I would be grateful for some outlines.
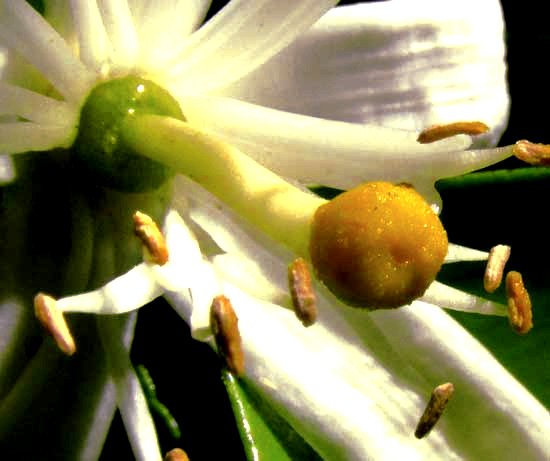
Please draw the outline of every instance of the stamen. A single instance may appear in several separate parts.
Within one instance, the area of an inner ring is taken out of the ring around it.
[[[228,368],[231,372],[238,376],[242,376],[244,372],[244,356],[241,338],[238,326],[238,319],[229,299],[223,295],[219,295],[213,299],[210,312],[210,326],[214,334],[217,347],[221,356],[225,361]]]
[[[312,286],[312,279],[306,261],[302,258],[298,258],[288,265],[288,275],[290,291],[295,314],[305,327],[311,326],[315,322],[317,314],[316,298]]]
[[[423,414],[420,419],[415,431],[415,437],[420,439],[427,435],[438,421],[442,414],[448,402],[454,393],[454,387],[452,383],[445,383],[436,387],[432,393],[430,400]]]
[[[34,305],[35,315],[46,330],[53,338],[58,346],[65,354],[70,355],[74,354],[76,350],[75,343],[64,318],[62,311],[57,308],[55,299],[42,293],[38,293],[34,299]]]
[[[166,454],[164,461],[189,461],[189,459],[187,455],[183,450],[179,448],[175,448]]]
[[[529,295],[524,286],[522,277],[520,273],[515,271],[510,271],[506,277],[506,289],[508,301],[509,315],[509,320],[512,327],[518,334],[525,334],[533,327],[532,318],[532,307]]]
[[[137,210],[133,216],[135,229],[134,231],[136,235],[141,241],[145,248],[149,262],[162,266],[168,262],[169,256],[165,240],[161,232],[155,222],[147,215]]]
[[[475,136],[483,134],[489,131],[489,127],[485,123],[478,121],[462,121],[441,125],[434,125],[422,131],[418,136],[417,141],[422,144],[430,143],[461,134],[465,134]]]
[[[550,145],[532,143],[526,140],[520,140],[512,148],[513,155],[517,158],[532,165],[543,166],[550,165]]]
[[[493,292],[501,285],[504,267],[510,256],[511,248],[510,246],[502,245],[498,245],[490,249],[489,257],[484,277],[484,289],[489,293]]]

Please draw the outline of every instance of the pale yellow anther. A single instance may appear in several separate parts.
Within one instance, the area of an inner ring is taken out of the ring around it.
[[[532,143],[526,140],[519,140],[513,147],[513,153],[515,157],[529,164],[537,166],[545,166],[550,165],[550,145]]]
[[[532,318],[532,304],[528,293],[524,285],[522,277],[520,273],[515,271],[510,271],[506,277],[506,288],[508,303],[509,322],[513,329],[519,334],[525,334],[533,327]]]
[[[175,448],[167,453],[165,456],[164,461],[189,461],[189,457],[187,455],[183,450],[179,448]]]
[[[223,295],[218,295],[213,299],[210,311],[210,326],[214,335],[219,354],[225,361],[227,367],[231,372],[237,376],[241,376],[244,372],[244,355],[240,333],[238,327],[238,318],[229,299]]]
[[[294,310],[297,317],[305,327],[311,326],[315,322],[317,315],[316,297],[312,285],[312,278],[306,261],[302,258],[298,258],[288,265],[288,272],[289,286]]]
[[[432,393],[431,397],[427,406],[417,425],[415,432],[415,437],[420,439],[427,435],[432,428],[433,428],[440,418],[449,401],[454,393],[454,387],[452,383],[445,383],[436,387]]]
[[[501,285],[505,265],[510,257],[511,247],[504,245],[497,245],[492,248],[491,247],[484,277],[484,287],[487,292],[492,293]]]
[[[422,131],[417,138],[417,142],[422,143],[422,144],[435,142],[443,139],[461,134],[466,134],[472,136],[480,135],[488,132],[489,128],[485,123],[478,121],[460,121],[458,122],[450,123],[448,124],[434,125]]]
[[[146,251],[148,262],[162,266],[168,262],[169,254],[164,237],[155,222],[148,215],[136,210],[133,216],[135,234],[141,241]]]
[[[55,299],[42,293],[38,293],[34,299],[34,305],[35,315],[47,332],[51,335],[62,352],[68,355],[74,354],[76,350],[75,342],[65,321],[62,311],[57,308]]]

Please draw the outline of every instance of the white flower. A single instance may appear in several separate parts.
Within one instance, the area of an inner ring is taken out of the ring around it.
[[[0,155],[70,147],[77,138],[81,109],[92,88],[98,83],[134,74],[156,82],[178,100],[188,124],[152,117],[140,117],[122,132],[142,153],[173,164],[209,187],[209,168],[226,166],[221,162],[202,165],[200,160],[176,156],[171,140],[179,148],[195,141],[201,155],[209,150],[233,158],[233,145],[277,173],[297,181],[348,188],[371,178],[412,182],[436,208],[440,206],[433,180],[474,170],[511,155],[511,148],[470,150],[471,137],[462,135],[428,145],[418,145],[416,131],[432,124],[463,119],[482,119],[494,127],[481,142],[495,142],[504,126],[507,103],[503,65],[502,22],[497,1],[458,9],[444,2],[393,2],[333,9],[309,29],[336,1],[309,0],[277,2],[236,0],[195,33],[208,7],[208,2],[173,2],[160,8],[144,2],[91,2],[75,0],[46,10],[51,26],[24,2],[6,1],[0,4],[0,39],[10,50],[5,81],[1,83]],[[212,341],[208,312],[213,297],[224,292],[237,310],[246,360],[244,380],[269,399],[299,434],[326,459],[458,459],[501,458],[544,459],[550,449],[545,435],[550,427],[547,411],[478,343],[435,305],[501,310],[497,305],[434,283],[425,298],[397,311],[368,313],[347,309],[319,285],[319,321],[305,330],[283,306],[287,305],[286,264],[293,255],[189,179],[177,177],[175,200],[163,223],[171,260],[160,268],[145,262],[131,269],[118,267],[114,256],[129,235],[116,211],[139,200],[125,193],[92,189],[100,198],[80,194],[80,185],[65,178],[74,195],[67,214],[72,217],[71,238],[83,246],[69,252],[60,286],[73,293],[81,269],[88,281],[78,292],[102,285],[98,290],[59,299],[56,306],[64,312],[129,313],[163,293],[189,324],[196,339]],[[135,315],[99,319],[99,333],[86,322],[75,335],[78,347],[90,347],[87,362],[98,376],[84,385],[98,390],[88,408],[76,408],[74,421],[93,420],[76,434],[83,460],[96,458],[117,402],[137,459],[161,459],[153,424],[127,354]],[[0,435],[11,434],[11,418],[17,423],[57,369],[68,369],[78,383],[78,360],[67,366],[46,341],[25,371],[15,362],[29,342],[17,330],[28,322],[24,292],[16,268],[3,279],[1,323],[6,331],[0,361],[2,369]],[[413,431],[431,388],[444,381],[453,381],[461,397],[449,410],[444,421],[425,441],[414,440]],[[6,217],[7,260],[16,260],[26,241],[19,226],[27,222],[26,207]],[[279,231],[282,221],[246,216],[272,238],[299,249],[305,245]],[[235,159],[236,167],[222,185],[234,192],[250,182],[250,170]],[[448,259],[485,259],[487,254],[452,246]],[[109,367],[101,365],[102,351],[84,340],[102,339]],[[5,196],[26,199],[16,180]],[[53,152],[43,166],[64,162],[63,154]],[[229,204],[246,215],[246,200],[238,198]],[[156,192],[142,199],[160,206],[164,196]],[[7,165],[0,168],[3,182],[12,179]],[[319,199],[303,193],[304,202],[321,203]],[[189,226],[198,226],[200,247]],[[204,243],[214,241],[218,251],[209,251]],[[39,264],[38,274],[47,278],[48,271]],[[24,178],[25,170],[16,170],[16,179]],[[394,128],[361,124],[368,121]]]

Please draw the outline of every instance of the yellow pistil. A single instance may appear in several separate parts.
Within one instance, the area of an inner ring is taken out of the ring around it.
[[[46,330],[53,338],[61,351],[68,355],[73,355],[76,350],[75,342],[65,321],[62,311],[57,308],[55,299],[42,293],[38,293],[34,299],[34,305],[35,315]]]
[[[509,315],[510,326],[519,334],[525,334],[533,327],[532,318],[532,307],[529,295],[524,285],[522,277],[520,273],[515,271],[510,271],[506,277],[506,289],[508,301]]]
[[[306,262],[303,258],[298,258],[289,264],[288,269],[288,275],[290,291],[295,314],[305,327],[311,326],[315,322],[317,315],[316,297],[312,285],[312,281],[310,272]]]
[[[151,217],[137,210],[133,216],[134,226],[135,226],[134,231],[136,235],[142,243],[146,251],[148,262],[162,266],[168,262],[169,254],[164,237],[156,224]]]
[[[461,134],[466,134],[471,136],[475,136],[483,134],[489,131],[489,127],[485,123],[478,121],[461,121],[452,123],[439,125],[434,125],[422,131],[418,136],[417,141],[422,144],[430,143]]]
[[[183,450],[179,448],[175,448],[167,453],[165,456],[164,461],[189,461],[189,457],[187,455]]]
[[[213,299],[210,311],[210,326],[214,335],[219,354],[225,361],[227,367],[231,372],[237,376],[242,376],[244,372],[244,355],[240,333],[238,327],[238,319],[229,299],[223,295],[219,295]]]
[[[484,277],[484,289],[489,293],[493,292],[501,285],[505,265],[510,256],[511,248],[505,245],[497,245],[492,248],[491,247]]]
[[[550,145],[532,143],[526,140],[519,140],[513,147],[512,151],[514,156],[523,161],[532,165],[539,166],[545,166],[550,165]]]
[[[454,393],[454,387],[452,383],[445,383],[436,387],[432,393],[431,397],[425,410],[419,421],[415,431],[415,437],[420,439],[427,435],[432,428],[433,428],[440,418],[449,401]]]
[[[145,115],[126,120],[122,130],[122,137],[128,146],[140,154],[169,165],[177,171],[196,181],[269,236],[286,246],[298,256],[311,261],[316,275],[335,295],[348,304],[369,309],[400,307],[421,296],[435,278],[447,253],[447,235],[438,217],[421,196],[409,184],[394,185],[383,181],[367,183],[344,193],[329,202],[293,186],[229,144],[182,121],[153,115]]]

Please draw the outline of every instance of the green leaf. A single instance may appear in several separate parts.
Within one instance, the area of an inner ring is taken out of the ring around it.
[[[227,370],[223,370],[222,375],[235,417],[246,455],[248,461],[254,461],[260,459],[260,453],[262,460],[286,461],[299,460],[322,460],[315,451],[293,430],[291,426],[272,409],[267,402],[262,400],[248,387]]]

